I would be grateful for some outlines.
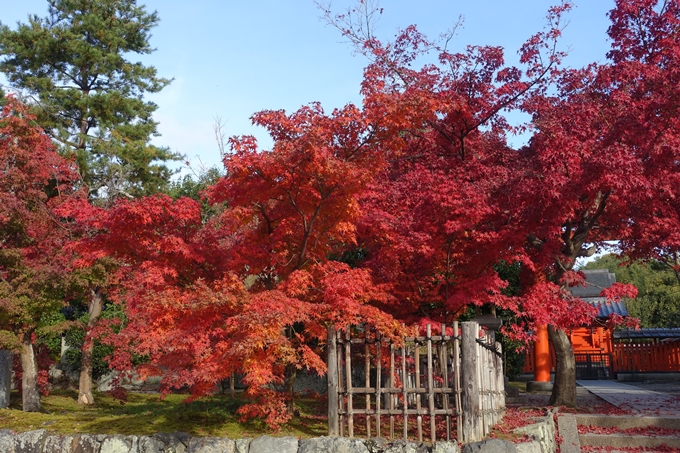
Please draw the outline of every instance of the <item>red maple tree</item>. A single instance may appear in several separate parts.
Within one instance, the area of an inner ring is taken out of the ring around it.
[[[516,176],[510,187],[520,204],[521,231],[528,236],[527,267],[533,271],[534,290],[529,291],[526,307],[549,324],[549,334],[558,359],[554,388],[550,403],[556,405],[575,405],[575,368],[572,348],[564,329],[583,323],[587,308],[579,300],[558,292],[560,284],[564,288],[578,257],[589,256],[603,247],[606,240],[619,240],[622,253],[638,258],[654,258],[675,250],[670,239],[678,234],[677,212],[673,201],[677,195],[678,132],[677,107],[679,74],[677,67],[680,44],[676,32],[680,18],[678,2],[636,1],[619,0],[609,14],[613,24],[608,31],[613,44],[608,63],[563,72],[554,95],[537,97],[526,105],[537,131],[528,147],[520,151]],[[636,295],[634,288],[619,286],[616,293],[603,293],[615,297]]]
[[[68,254],[60,252],[69,236],[68,222],[54,214],[53,209],[79,194],[73,189],[79,178],[73,164],[58,155],[48,136],[43,133],[25,107],[10,96],[0,115],[0,241],[0,348],[20,351],[22,378],[22,407],[24,411],[37,411],[41,408],[38,385],[40,379],[45,380],[46,376],[39,377],[34,348],[36,332],[44,318],[63,306],[65,290],[62,284],[68,264]]]
[[[591,255],[606,240],[619,239],[624,250],[632,256],[672,256],[678,252],[677,181],[678,1],[619,0],[612,14],[610,62],[577,70],[562,70],[555,44],[567,4],[549,10],[549,29],[532,37],[520,51],[521,68],[506,67],[500,47],[469,47],[461,53],[448,52],[409,27],[392,43],[384,44],[340,22],[334,22],[371,58],[362,87],[364,110],[351,105],[327,114],[316,103],[293,112],[267,111],[254,115],[253,122],[267,129],[275,142],[271,151],[260,150],[253,137],[234,138],[225,159],[226,175],[205,193],[214,207],[214,215],[204,222],[198,202],[157,197],[119,203],[109,210],[82,209],[78,216],[98,231],[80,246],[85,263],[104,256],[119,260],[119,290],[112,296],[125,305],[130,322],[113,340],[122,348],[113,361],[122,369],[129,367],[133,353],[150,357],[141,373],[164,373],[164,390],[189,385],[194,396],[210,392],[218,380],[240,372],[257,403],[240,408],[243,415],[264,417],[274,427],[288,418],[293,380],[297,369],[325,370],[320,355],[328,327],[357,323],[373,324],[387,334],[399,327],[394,319],[452,321],[465,306],[491,304],[516,311],[530,330],[536,323],[551,325],[550,334],[559,359],[552,405],[574,404],[573,352],[564,330],[592,319],[593,310],[566,290],[583,279],[572,269],[578,257]],[[535,133],[528,146],[515,151],[505,141],[513,130],[502,114],[513,108],[530,112]],[[500,260],[523,263],[523,293],[516,297],[502,295],[504,284],[492,267]],[[415,69],[419,55],[435,49],[440,62]],[[362,257],[358,262],[338,259],[351,249]],[[610,296],[633,295],[632,288],[618,287]],[[283,386],[285,393],[272,392],[270,384]]]
[[[122,200],[108,210],[85,205],[73,209],[73,215],[96,233],[78,242],[82,266],[106,256],[119,262],[116,279],[120,284],[118,290],[110,291],[110,297],[124,305],[128,322],[118,334],[106,334],[106,340],[118,347],[111,363],[120,370],[131,370],[133,354],[149,356],[149,361],[136,368],[142,375],[163,374],[163,392],[188,385],[194,397],[215,391],[216,383],[238,372],[255,402],[239,409],[245,417],[259,416],[275,427],[289,418],[292,388],[297,369],[307,368],[323,374],[326,366],[320,356],[329,326],[367,323],[390,335],[400,326],[389,315],[372,306],[378,301],[387,303],[386,289],[374,283],[367,269],[356,269],[330,258],[349,244],[355,244],[355,223],[361,212],[357,198],[382,162],[371,127],[357,108],[351,105],[327,115],[315,104],[288,115],[283,112],[262,112],[254,116],[255,122],[267,128],[275,141],[272,151],[259,151],[252,137],[232,138],[231,151],[225,158],[226,175],[206,192],[214,207],[214,216],[203,222],[198,201],[157,196],[133,201]],[[284,392],[271,391],[271,384],[282,386]],[[108,329],[102,324],[100,334]]]
[[[493,266],[501,260],[513,261],[519,259],[517,251],[509,241],[515,238],[516,231],[507,224],[508,199],[503,192],[514,175],[516,154],[507,144],[506,136],[515,130],[503,117],[506,111],[520,108],[529,99],[543,94],[558,71],[562,53],[557,50],[561,15],[570,8],[566,4],[549,10],[547,30],[530,38],[520,50],[521,68],[505,65],[503,48],[490,46],[467,46],[464,51],[455,53],[423,36],[411,25],[392,42],[382,43],[353,21],[353,14],[328,18],[365,53],[372,62],[368,67],[362,89],[366,114],[381,126],[383,143],[389,150],[388,166],[375,178],[361,199],[365,208],[362,220],[362,245],[369,253],[365,262],[383,281],[392,283],[397,302],[385,309],[410,323],[425,318],[448,322],[457,318],[468,305],[491,305],[521,311],[519,299],[505,296],[501,290],[508,284],[499,278]],[[420,56],[433,51],[438,52],[438,63],[417,67]]]

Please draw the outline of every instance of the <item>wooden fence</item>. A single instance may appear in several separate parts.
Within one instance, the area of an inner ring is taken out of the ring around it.
[[[427,325],[426,336],[407,337],[400,346],[362,329],[349,327],[339,332],[329,328],[328,347],[329,434],[352,437],[356,435],[423,440],[456,439],[462,442],[472,442],[483,439],[502,417],[505,409],[505,397],[501,345],[493,339],[493,334],[479,338],[479,325],[475,322],[463,322],[461,331],[456,321],[452,327],[452,335],[447,335],[446,326],[442,325],[439,335],[433,335],[431,326]]]
[[[630,372],[676,372],[680,371],[680,342],[654,343],[639,341],[630,341],[628,342],[616,342],[613,346],[613,363],[615,371]]]
[[[611,362],[605,365],[612,369],[609,378],[613,378],[617,372],[680,372],[680,342],[652,342],[642,339],[632,339],[613,343],[613,351],[609,353],[580,353],[576,350],[574,355],[584,357],[589,356],[593,358],[603,356],[611,357]],[[534,373],[534,362],[533,345],[529,344],[527,348],[522,373]],[[550,351],[551,370],[555,368],[555,358],[554,351],[551,344]],[[586,379],[589,377],[580,377]]]

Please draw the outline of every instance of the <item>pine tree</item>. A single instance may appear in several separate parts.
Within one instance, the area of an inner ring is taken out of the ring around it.
[[[30,16],[26,24],[19,23],[15,31],[0,23],[0,69],[6,76],[12,88],[20,92],[32,107],[40,125],[60,147],[62,155],[75,155],[81,175],[81,181],[90,190],[90,200],[99,205],[111,205],[120,197],[131,198],[167,190],[172,173],[165,164],[180,157],[167,149],[150,145],[150,139],[157,134],[157,124],[151,116],[158,106],[145,100],[144,95],[161,91],[171,80],[158,77],[155,67],[129,61],[130,54],[150,54],[153,50],[149,43],[150,31],[159,21],[157,12],[149,13],[134,0],[48,0],[48,17]],[[90,341],[83,349],[79,402],[92,404],[92,346]],[[85,293],[90,295],[88,331],[96,323],[105,301],[98,282],[93,280]]]
[[[144,99],[144,94],[161,91],[171,80],[158,77],[155,67],[132,62],[127,59],[131,54],[150,54],[153,50],[149,43],[149,32],[159,21],[157,12],[149,13],[134,0],[48,0],[48,16],[44,18],[33,15],[14,30],[5,25],[0,26],[0,69],[6,76],[12,88],[21,91],[35,110],[40,124],[61,147],[62,154],[76,154],[83,181],[90,188],[91,198],[110,201],[121,196],[131,197],[157,192],[165,187],[172,173],[163,163],[180,158],[167,149],[149,145],[150,138],[157,135],[157,124],[151,116],[158,106]]]

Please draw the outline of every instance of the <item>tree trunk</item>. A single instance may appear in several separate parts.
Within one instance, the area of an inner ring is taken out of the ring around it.
[[[0,409],[8,407],[10,400],[10,393],[12,377],[12,371],[14,355],[11,351],[5,350],[0,350]]]
[[[41,405],[38,387],[38,369],[31,339],[32,332],[23,333],[22,340],[21,354],[22,378],[22,410],[26,412],[36,412],[41,410]]]
[[[92,374],[94,341],[90,336],[92,329],[98,320],[101,314],[103,306],[103,299],[101,294],[97,288],[91,291],[91,297],[88,309],[89,315],[85,338],[82,348],[81,369],[79,383],[79,392],[78,403],[84,405],[90,405],[94,404],[94,400],[92,392],[93,384]]]
[[[295,415],[294,402],[294,385],[297,373],[297,368],[295,364],[290,364],[286,366],[285,373],[283,388],[284,394],[289,396],[287,403],[288,410],[291,415]]]
[[[556,359],[556,363],[555,378],[552,393],[548,403],[551,406],[559,406],[576,407],[576,374],[575,359],[572,345],[567,335],[563,330],[559,330],[552,326],[548,326],[549,337],[555,351]]]

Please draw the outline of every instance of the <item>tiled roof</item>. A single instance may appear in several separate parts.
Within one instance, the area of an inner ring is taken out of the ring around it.
[[[592,270],[583,270],[586,277],[585,286],[577,286],[569,288],[571,293],[592,305],[598,310],[597,318],[608,318],[611,314],[616,314],[623,317],[628,316],[628,312],[624,303],[620,301],[607,301],[606,298],[600,296],[602,289],[609,288],[616,282],[616,275],[607,269],[594,269]]]
[[[628,316],[628,312],[625,305],[622,301],[608,301],[603,297],[594,297],[592,298],[583,298],[583,300],[592,305],[599,310],[597,316],[599,318],[608,318],[610,315],[615,314],[624,317]]]
[[[616,275],[607,269],[594,269],[590,270],[582,270],[586,277],[585,286],[576,286],[569,288],[570,292],[575,296],[583,298],[592,297],[598,297],[603,289],[611,287],[616,281]]]
[[[644,328],[640,329],[629,329],[615,330],[613,333],[614,339],[644,338],[680,338],[680,328]]]

